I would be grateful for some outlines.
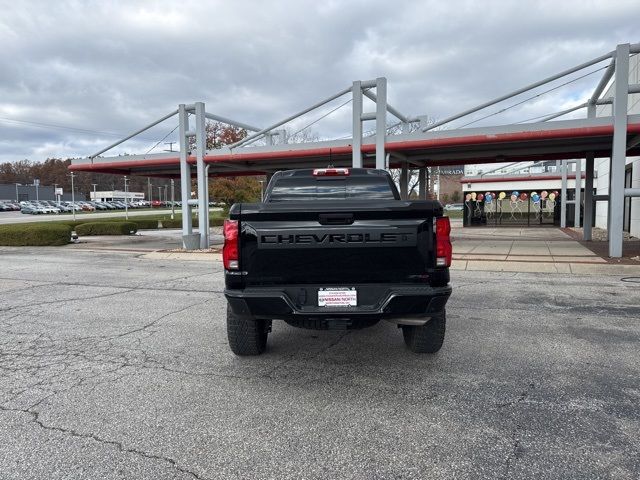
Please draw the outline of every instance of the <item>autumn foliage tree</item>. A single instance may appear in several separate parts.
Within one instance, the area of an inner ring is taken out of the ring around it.
[[[227,208],[235,203],[244,202],[254,202],[259,200],[261,196],[261,186],[258,178],[249,176],[240,176],[236,177],[219,177],[209,181],[209,196],[212,201],[224,203]],[[227,125],[217,122],[208,122],[205,127],[206,135],[206,149],[215,149],[232,144],[246,137],[248,132],[243,129]]]

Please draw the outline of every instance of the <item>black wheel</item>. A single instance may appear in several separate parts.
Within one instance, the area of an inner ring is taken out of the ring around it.
[[[405,344],[412,352],[419,353],[435,353],[439,351],[443,344],[445,336],[446,320],[446,312],[444,311],[433,316],[429,322],[422,326],[415,326],[403,325],[402,327]]]
[[[227,304],[227,329],[229,345],[234,354],[241,356],[256,355],[262,354],[265,350],[271,322],[264,320],[258,320],[249,318],[241,317],[233,313],[230,307]]]

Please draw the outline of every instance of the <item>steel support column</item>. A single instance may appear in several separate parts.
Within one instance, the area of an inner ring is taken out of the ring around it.
[[[376,94],[377,98],[376,105],[376,169],[385,169],[385,151],[386,129],[387,96],[387,79],[384,77],[376,78]]]
[[[584,209],[583,222],[583,241],[592,241],[593,213],[595,206],[593,195],[594,173],[594,152],[587,152],[586,156],[585,179]],[[588,118],[596,118],[596,107],[595,102],[591,101],[588,103],[587,110]]]
[[[424,167],[420,167],[418,172],[419,178],[418,177],[419,183],[419,200],[425,200],[426,198],[426,194],[427,188],[426,183],[427,179],[426,176],[426,172],[427,166],[422,166]]]
[[[352,93],[353,97],[352,102],[353,121],[352,130],[352,168],[362,168],[362,135],[363,133],[361,117],[363,112],[363,99],[361,81],[353,81]]]
[[[186,133],[189,129],[189,121],[187,112],[184,104],[180,104],[178,109],[179,123],[180,168],[181,203],[182,219],[182,235],[192,235],[192,222],[188,200],[190,199],[191,183],[190,167],[187,161],[189,144],[189,141]]]
[[[196,151],[197,182],[198,184],[198,221],[200,237],[200,248],[204,249],[209,247],[209,237],[207,229],[208,206],[207,201],[207,182],[204,161],[204,157],[206,145],[205,118],[205,104],[202,102],[195,102],[195,109],[196,124],[195,129]]]
[[[575,171],[575,188],[574,221],[574,228],[580,228],[581,193],[582,187],[582,159],[577,159],[575,163],[576,166]]]
[[[567,177],[568,163],[565,159],[561,163],[562,178],[561,189],[561,217],[560,224],[561,228],[566,228],[567,200]]]
[[[629,85],[629,60],[630,44],[617,45],[616,52],[615,77],[615,90],[613,107],[614,127],[613,142],[610,175],[609,207],[608,211],[609,223],[609,257],[621,257],[623,252],[624,183],[625,175],[628,97]]]
[[[400,181],[399,179],[400,187],[400,192],[401,200],[408,200],[408,166],[406,162],[403,162],[401,168]]]

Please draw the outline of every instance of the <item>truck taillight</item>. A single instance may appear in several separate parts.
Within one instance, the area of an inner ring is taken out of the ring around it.
[[[323,169],[313,169],[313,176],[349,176],[350,172],[348,168],[325,168]]]
[[[237,220],[225,220],[223,228],[224,237],[223,256],[223,260],[224,268],[228,270],[237,270],[239,267],[239,250],[238,245],[239,241],[238,222]]]
[[[437,217],[435,222],[436,238],[436,267],[448,267],[451,265],[452,257],[452,246],[450,238],[450,230],[451,232],[450,222],[448,217]]]

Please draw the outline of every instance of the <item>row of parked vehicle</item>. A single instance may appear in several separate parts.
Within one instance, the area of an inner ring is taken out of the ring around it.
[[[129,202],[125,205],[125,201],[104,201],[100,202],[88,201],[75,201],[77,202],[65,201],[58,202],[47,200],[41,200],[39,201],[23,201],[19,202],[5,201],[0,201],[0,212],[7,211],[20,211],[25,214],[45,214],[78,211],[117,210],[144,208],[170,208],[173,206],[180,208],[182,202],[161,201],[155,200],[151,202],[144,200],[138,200]]]
[[[73,202],[69,201],[56,202],[47,200],[41,200],[39,201],[34,201],[8,202],[10,201],[0,202],[0,212],[7,211],[20,211],[24,214],[56,214],[64,212],[69,213],[75,211],[119,210],[123,210],[127,207],[131,209],[149,207],[151,202],[143,201],[130,202],[125,206],[125,202],[119,201],[104,202],[82,201]]]

